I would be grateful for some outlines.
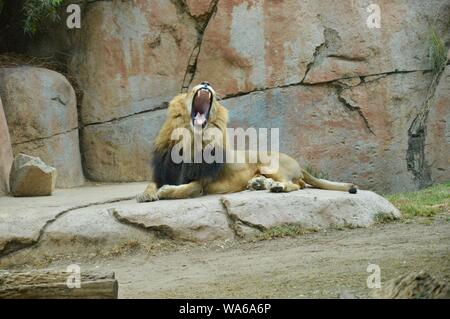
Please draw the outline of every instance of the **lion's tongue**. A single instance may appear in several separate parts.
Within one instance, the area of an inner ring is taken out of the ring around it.
[[[205,114],[200,113],[196,113],[195,117],[194,118],[194,125],[197,126],[201,126],[206,122],[206,118]]]
[[[203,90],[199,90],[196,95],[193,101],[193,109],[195,113],[199,112],[202,113],[206,113],[208,110],[210,106],[210,95],[209,91]]]
[[[194,125],[197,126],[202,126],[207,121],[206,116],[209,110],[210,104],[210,93],[208,90],[200,89],[196,94],[194,98],[192,108],[193,106],[193,111],[195,115],[194,120]]]

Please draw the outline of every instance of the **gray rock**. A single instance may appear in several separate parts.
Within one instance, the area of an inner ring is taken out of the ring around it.
[[[17,197],[28,196],[46,196],[51,195],[55,187],[57,175],[57,171],[55,168],[45,164],[40,158],[29,156],[24,154],[20,154],[15,157],[11,170],[10,177],[10,190],[12,195]]]
[[[116,182],[145,181],[151,179],[151,169],[150,162],[152,151],[153,141],[156,136],[165,117],[167,110],[163,109],[152,112],[140,114],[111,122],[93,125],[89,125],[83,128],[82,138],[84,165],[87,176],[92,180],[107,182]]]
[[[337,90],[332,86],[297,86],[269,89],[231,98],[222,102],[228,108],[230,117],[230,127],[279,128],[280,142],[279,149],[297,159],[302,167],[311,166],[331,179],[345,182],[350,181],[365,189],[369,189],[383,194],[416,190],[419,186],[413,175],[408,169],[406,158],[408,143],[408,130],[421,105],[431,80],[431,73],[412,72],[367,79],[363,83]],[[435,101],[428,115],[424,157],[431,170],[433,182],[444,182],[450,179],[450,110],[448,106],[450,102],[450,65],[442,77],[435,97]]]
[[[194,80],[197,83],[206,79],[216,87],[222,95],[232,95],[238,92],[248,92],[258,89],[300,83],[320,83],[353,76],[375,74],[400,70],[420,70],[429,68],[428,55],[429,21],[434,21],[438,32],[448,40],[449,33],[445,31],[449,15],[449,4],[447,0],[425,1],[376,1],[381,11],[381,28],[371,28],[366,24],[371,15],[367,10],[372,3],[368,1],[348,1],[332,2],[324,0],[286,1],[281,2],[267,1],[260,1],[250,5],[244,0],[231,1],[219,1],[217,11],[210,21],[204,33]],[[387,13],[396,12],[402,14],[402,19]],[[415,24],[414,32],[410,33],[410,27]]]
[[[146,187],[144,183],[128,183],[128,184],[93,186],[87,186],[79,188],[63,189],[56,189],[51,197],[46,196],[29,198],[23,197],[0,197],[0,256],[31,246],[40,240],[48,226],[53,238],[67,238],[78,233],[78,237],[74,235],[67,243],[77,241],[73,238],[87,238],[89,235],[82,235],[82,231],[88,233],[90,228],[92,238],[105,237],[105,228],[112,235],[116,236],[118,234],[110,231],[111,227],[103,227],[108,218],[114,225],[118,223],[111,217],[106,218],[105,215],[97,215],[98,207],[108,202],[125,201],[134,198],[136,194]],[[90,215],[79,214],[87,218],[81,218],[76,222],[79,210],[84,207],[89,211]],[[50,228],[51,223],[61,222],[59,229]],[[67,220],[64,218],[67,213]],[[97,239],[92,239],[97,243]]]
[[[159,2],[144,0],[137,3],[98,1],[90,5],[83,22],[81,45],[73,49],[70,66],[84,94],[80,109],[83,127],[81,143],[88,177],[98,181],[140,181],[150,177],[149,162],[152,144],[165,112],[161,107],[188,85],[208,80],[230,110],[230,127],[280,128],[280,149],[299,160],[303,166],[309,165],[337,180],[354,182],[364,188],[383,193],[416,190],[420,185],[406,163],[409,127],[417,113],[431,81],[428,58],[430,32],[427,21],[435,21],[437,31],[447,43],[450,33],[445,32],[450,10],[448,0],[422,1],[378,1],[381,11],[381,29],[367,27],[369,2],[345,1],[345,5],[324,0],[247,2],[243,0],[219,1],[211,16],[213,1],[207,1]],[[443,77],[428,119],[424,155],[433,182],[447,181],[449,177],[449,151],[448,78]],[[402,17],[386,14],[387,11],[401,13]],[[207,25],[201,36],[198,30]],[[201,38],[201,51],[197,42]],[[110,27],[112,18],[116,22]]]
[[[369,296],[376,299],[450,299],[450,286],[445,282],[440,281],[427,272],[425,271],[420,271],[402,275],[396,278],[390,280],[382,284],[381,288],[375,288],[370,292]]]
[[[51,197],[24,198],[4,197],[0,198],[0,257],[11,252],[17,252],[3,261],[3,267],[9,262],[14,264],[26,262],[31,258],[45,258],[41,256],[77,256],[93,254],[104,254],[115,247],[125,248],[132,246],[158,245],[160,239],[196,242],[209,242],[215,240],[236,240],[242,238],[251,239],[254,235],[278,225],[294,225],[312,229],[324,229],[338,227],[367,227],[379,220],[384,221],[400,217],[398,210],[382,197],[372,192],[360,191],[355,195],[342,192],[307,189],[287,194],[276,194],[263,191],[249,191],[226,195],[214,195],[182,200],[164,200],[141,204],[134,202],[134,196],[145,188],[145,182],[115,185],[105,185],[59,190]],[[37,250],[32,255],[27,247]]]
[[[400,218],[400,212],[388,201],[375,193],[367,191],[360,191],[356,194],[350,194],[345,192],[310,189],[304,189],[296,192],[276,194],[264,191],[253,192],[249,191],[223,196],[222,201],[232,219],[237,220],[246,225],[251,225],[259,229],[267,229],[272,227],[292,224],[299,225],[307,229],[319,229],[349,227],[349,228],[370,226],[378,221]]]
[[[136,225],[140,227],[160,233],[162,236],[178,240],[199,241],[209,241],[217,239],[225,239],[234,237],[233,232],[229,227],[226,213],[220,201],[220,197],[216,195],[193,199],[172,200],[141,204],[136,203],[117,209],[110,209],[110,211],[119,221]]]
[[[78,186],[84,183],[79,146],[77,106],[75,92],[68,80],[61,74],[54,71],[37,67],[24,66],[9,68],[0,68],[0,91],[3,101],[5,114],[8,125],[14,155],[24,153],[39,157],[44,161],[58,169],[60,175],[57,182],[57,187],[69,187]]]

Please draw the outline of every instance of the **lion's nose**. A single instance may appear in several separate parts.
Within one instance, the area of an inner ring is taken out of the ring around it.
[[[202,84],[201,85],[205,86],[209,86],[209,82],[205,81],[204,81],[200,83]]]

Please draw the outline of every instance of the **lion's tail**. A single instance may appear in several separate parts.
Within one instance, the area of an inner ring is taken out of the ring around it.
[[[322,189],[329,190],[348,191],[348,192],[353,194],[357,192],[357,186],[353,184],[349,183],[347,183],[335,182],[323,179],[320,179],[313,176],[306,171],[302,169],[302,173],[303,175],[304,181],[314,187]]]

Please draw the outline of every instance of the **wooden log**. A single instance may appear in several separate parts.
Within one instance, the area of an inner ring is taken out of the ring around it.
[[[71,285],[72,281],[68,280],[73,274],[69,272],[49,270],[37,270],[28,272],[4,271],[0,271],[0,299],[116,299],[118,296],[118,284],[114,273],[107,273],[103,274],[90,272],[82,272],[80,275],[80,287],[78,288]]]

